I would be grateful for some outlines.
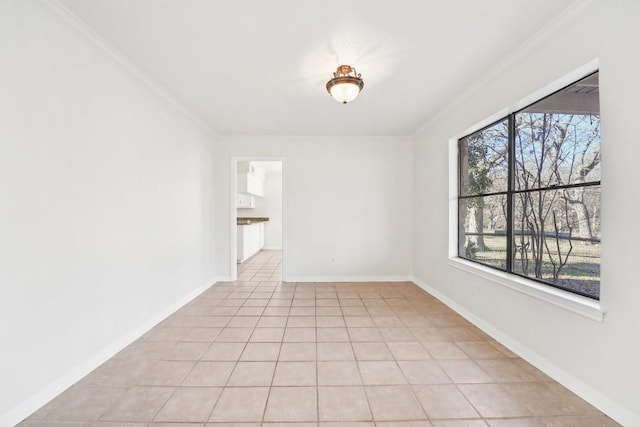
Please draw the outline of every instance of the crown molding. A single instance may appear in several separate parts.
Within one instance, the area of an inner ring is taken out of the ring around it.
[[[409,143],[413,141],[412,137],[404,135],[392,136],[345,136],[305,135],[253,135],[225,134],[223,135],[218,135],[218,142],[235,142],[242,143],[259,142],[282,143],[306,143],[310,142],[317,143],[329,142],[350,143],[370,143],[374,142],[383,143]]]
[[[504,74],[509,67],[530,53],[530,51],[542,43],[547,39],[563,29],[567,23],[587,9],[599,3],[603,3],[609,0],[575,0],[570,6],[522,43],[514,48],[512,52],[503,59],[497,63],[485,74],[470,86],[464,90],[448,104],[415,131],[412,135],[414,139],[420,136],[459,106],[464,104],[472,94],[476,92],[496,77]]]
[[[52,12],[88,39],[97,47],[108,55],[145,85],[150,88],[197,125],[212,135],[217,136],[217,132],[199,116],[194,113],[150,76],[137,65],[112,45],[79,17],[65,6],[57,0],[30,0],[34,3],[42,6]]]

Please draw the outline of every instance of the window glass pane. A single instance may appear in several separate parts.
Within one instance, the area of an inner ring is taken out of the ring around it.
[[[460,158],[460,189],[461,195],[476,195],[507,191],[508,157],[508,122],[506,119],[485,129],[474,133],[460,140],[459,148]]]
[[[459,212],[464,216],[459,223],[463,225],[459,239],[459,256],[477,261],[503,270],[506,269],[506,245],[507,241],[506,232],[506,195],[478,197],[459,200]]]
[[[484,129],[459,140],[458,253],[461,257],[595,299],[599,299],[600,277],[600,187],[601,171],[599,93],[599,78],[597,72]],[[514,132],[508,132],[512,123]]]
[[[583,295],[598,299],[600,282],[600,186],[580,187],[561,190],[546,190],[514,194],[514,226],[513,247],[514,253],[513,272]]]
[[[515,190],[521,190],[600,181],[600,126],[599,103],[598,74],[596,73],[536,103],[515,115]]]

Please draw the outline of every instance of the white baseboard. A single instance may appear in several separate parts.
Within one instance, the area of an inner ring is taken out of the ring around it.
[[[413,277],[409,276],[296,276],[287,276],[287,282],[396,282],[411,281]]]
[[[540,370],[619,423],[625,426],[640,426],[640,416],[623,407],[600,392],[594,389],[556,365],[547,359],[496,327],[470,311],[418,278],[414,277],[411,280],[423,289],[465,318],[519,356]]]
[[[306,283],[317,282],[319,283],[324,282],[408,282],[412,281],[412,276],[292,276],[286,278],[286,282],[302,282]],[[232,282],[231,276],[224,276],[216,279],[217,282]]]
[[[282,250],[282,247],[263,247],[262,250]]]
[[[213,285],[209,282],[186,295],[179,300],[111,344],[52,383],[36,394],[5,414],[0,415],[0,427],[12,427],[46,404],[69,387],[77,382],[99,366],[175,312]]]

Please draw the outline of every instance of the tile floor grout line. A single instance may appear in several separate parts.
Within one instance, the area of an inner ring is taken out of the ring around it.
[[[282,351],[282,347],[284,336],[285,331],[283,331],[283,335],[280,341],[279,346],[278,353],[274,364],[274,368],[271,376],[271,380],[269,386],[264,408],[263,409],[261,421],[260,422],[262,426],[265,422],[266,411],[268,407],[274,380],[277,369],[281,351]],[[272,297],[268,300],[270,301]],[[259,322],[261,320],[258,320],[258,324]],[[257,325],[256,328],[257,330]]]
[[[360,364],[358,362],[353,344],[352,338],[350,333],[348,332],[350,346],[354,356],[354,361],[356,365],[362,386],[362,389],[364,393],[367,404],[367,407],[371,416],[371,421],[375,424],[375,419],[373,411],[371,404],[362,373],[360,368]],[[364,306],[364,302],[360,296],[358,297]],[[346,319],[345,321],[345,327],[346,325]],[[349,331],[348,327],[346,331]]]
[[[319,366],[318,347],[317,324],[317,316],[314,316],[314,322],[316,338],[315,341],[315,371],[316,393],[316,414],[318,425],[319,425],[321,421],[320,412],[320,401]],[[317,303],[315,295],[315,290],[314,293],[314,308]]]
[[[153,423],[162,411],[173,397],[177,393],[178,389],[182,387],[182,385],[186,379],[195,368],[196,364],[197,366],[198,361],[195,361],[193,365],[189,371],[182,379],[179,384],[175,387],[173,391],[169,397],[164,403],[158,410],[149,422],[149,424],[153,424]],[[177,341],[180,342],[182,341]]]
[[[426,419],[429,419],[429,415],[418,397],[412,385],[402,369],[399,364],[397,358],[393,352],[391,351],[393,358],[395,364],[407,384],[406,384],[412,396],[414,397],[415,401],[419,406],[425,416]],[[387,341],[384,343],[389,347]]]

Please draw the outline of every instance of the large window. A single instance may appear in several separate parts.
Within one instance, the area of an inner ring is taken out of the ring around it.
[[[482,264],[594,299],[600,299],[600,126],[598,77],[597,72],[537,102],[459,140],[458,256]]]

